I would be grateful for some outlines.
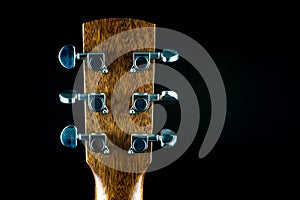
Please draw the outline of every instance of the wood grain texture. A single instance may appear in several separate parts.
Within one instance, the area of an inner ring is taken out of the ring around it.
[[[107,99],[106,104],[109,110],[109,114],[96,113],[89,110],[87,105],[85,105],[85,129],[86,133],[106,133],[108,138],[108,147],[110,151],[110,155],[105,155],[92,152],[87,145],[86,152],[86,160],[94,175],[95,181],[95,199],[117,200],[136,199],[142,199],[143,195],[143,188],[144,174],[151,161],[151,145],[146,153],[130,155],[127,152],[130,147],[132,133],[146,133],[151,134],[153,128],[152,121],[153,111],[152,106],[145,112],[134,115],[129,115],[129,109],[131,105],[131,97],[133,92],[141,92],[154,93],[154,62],[151,62],[151,66],[148,70],[135,73],[130,73],[129,71],[133,63],[132,51],[154,51],[155,47],[155,24],[141,20],[125,18],[107,18],[84,23],[83,26],[83,46],[84,52],[105,52],[105,63],[108,68],[108,74],[104,74],[92,71],[87,67],[87,61],[83,61],[84,69],[84,93],[97,92],[105,92]]]

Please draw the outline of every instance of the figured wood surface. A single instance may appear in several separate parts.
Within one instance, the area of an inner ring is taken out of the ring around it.
[[[84,93],[99,92],[103,92],[107,95],[106,104],[109,110],[109,114],[96,113],[89,110],[87,105],[85,105],[85,133],[106,133],[108,140],[109,155],[105,155],[92,152],[87,145],[86,152],[86,160],[94,175],[95,181],[95,199],[117,200],[136,199],[142,199],[143,193],[143,189],[144,173],[151,161],[151,145],[146,153],[130,155],[128,153],[131,143],[131,139],[130,135],[133,133],[152,133],[152,119],[153,111],[152,106],[145,112],[134,115],[129,115],[129,109],[131,105],[131,97],[133,92],[141,92],[154,93],[154,62],[151,62],[151,66],[148,70],[135,73],[130,73],[129,71],[133,63],[133,51],[154,51],[155,47],[155,25],[151,23],[141,20],[125,18],[109,18],[83,23],[83,48],[85,53],[92,52],[105,52],[105,63],[108,68],[108,73],[104,74],[90,70],[87,66],[87,61],[84,61]]]

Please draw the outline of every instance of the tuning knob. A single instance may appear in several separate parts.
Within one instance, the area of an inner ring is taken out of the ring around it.
[[[179,56],[178,52],[176,50],[170,49],[164,49],[160,52],[134,52],[133,55],[133,65],[130,70],[131,73],[134,73],[138,71],[142,71],[147,70],[150,66],[150,60],[153,59],[160,59],[164,62],[174,62],[178,60]]]
[[[179,56],[178,52],[176,50],[170,49],[163,49],[161,53],[160,54],[160,58],[161,58],[163,62],[174,62],[178,60]]]
[[[176,92],[172,91],[162,91],[162,92],[159,96],[159,100],[167,103],[176,103],[178,100],[178,94]]]
[[[75,48],[74,46],[69,44],[64,46],[60,49],[58,57],[60,62],[62,66],[68,69],[71,69],[75,67],[75,60],[81,58],[85,57],[87,56],[82,54],[76,53]]]
[[[64,91],[59,94],[59,98],[61,102],[67,104],[71,104],[75,103],[75,101],[78,97],[78,95],[76,91],[77,90],[67,90],[65,91]]]
[[[108,154],[109,150],[106,145],[107,140],[106,138],[106,134],[104,133],[100,133],[82,134],[78,134],[77,132],[77,128],[73,125],[67,125],[62,131],[60,137],[61,143],[65,146],[70,148],[74,148],[77,147],[77,140],[89,141],[89,149],[97,153],[101,153]]]
[[[176,92],[172,91],[162,91],[162,93],[160,94],[139,93],[133,93],[132,98],[132,105],[129,111],[130,114],[135,114],[137,113],[146,111],[149,107],[150,103],[150,101],[160,101],[168,103],[174,103],[178,101],[178,95]]]
[[[73,45],[69,44],[64,46],[60,49],[58,56],[59,61],[64,68],[70,69],[74,68],[76,63],[76,60],[87,60],[88,67],[93,71],[98,71],[104,73],[108,73],[107,67],[105,65],[105,54],[102,52],[79,53],[76,53],[75,48]]]
[[[155,134],[137,133],[133,133],[131,136],[131,146],[129,150],[128,151],[129,154],[140,153],[141,153],[145,152],[148,148],[149,142],[160,142],[162,148],[163,147],[172,147],[176,144],[177,140],[177,136],[175,132],[169,129],[162,129],[160,132],[160,134]]]
[[[75,148],[77,145],[77,141],[78,137],[77,133],[77,129],[76,127],[72,125],[69,125],[65,127],[62,131],[60,137],[61,143],[65,146],[71,148]]]
[[[169,129],[162,129],[161,131],[161,135],[159,136],[159,140],[160,142],[162,147],[172,147],[176,144],[177,140],[177,136],[175,132]]]

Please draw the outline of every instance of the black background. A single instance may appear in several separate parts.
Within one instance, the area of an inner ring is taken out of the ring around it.
[[[63,127],[72,123],[71,107],[59,103],[58,94],[62,91],[72,87],[77,70],[66,70],[60,66],[57,58],[58,52],[63,45],[70,43],[81,49],[82,43],[81,26],[84,22],[96,19],[111,17],[130,17],[146,20],[154,23],[158,26],[180,31],[194,39],[205,48],[217,65],[222,76],[226,89],[228,101],[228,111],[225,125],[219,141],[209,155],[202,159],[197,158],[205,128],[200,128],[196,139],[184,154],[175,162],[163,169],[145,174],[144,199],[177,199],[181,194],[187,198],[202,199],[207,196],[213,198],[219,195],[223,198],[268,197],[277,197],[282,194],[287,200],[290,195],[296,194],[296,184],[299,177],[297,160],[299,160],[297,135],[299,132],[298,101],[299,86],[298,69],[299,48],[296,15],[292,6],[263,7],[259,6],[248,7],[243,5],[237,9],[218,9],[214,6],[202,6],[190,5],[175,9],[153,4],[153,9],[145,9],[147,4],[136,9],[124,9],[120,12],[113,9],[108,9],[103,5],[83,5],[77,10],[67,10],[56,5],[55,9],[46,3],[33,8],[28,4],[28,8],[20,11],[9,9],[7,16],[2,16],[3,52],[2,63],[3,109],[8,111],[4,118],[9,119],[9,123],[3,123],[4,130],[2,134],[3,147],[3,176],[8,177],[5,185],[13,190],[8,195],[34,199],[46,198],[61,199],[93,199],[94,191],[94,181],[90,170],[85,161],[84,148],[81,144],[75,149],[67,149],[60,144],[59,135]],[[185,72],[197,92],[208,98],[200,77],[185,68]],[[208,122],[209,113],[202,104],[204,112],[203,126]]]

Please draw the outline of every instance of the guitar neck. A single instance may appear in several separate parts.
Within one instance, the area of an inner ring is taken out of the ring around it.
[[[154,43],[154,24],[140,20],[127,19],[121,18],[109,18],[88,22],[83,24],[83,46],[84,52],[105,52],[105,63],[108,68],[108,73],[104,74],[90,70],[87,66],[87,61],[83,61],[84,71],[84,86],[85,93],[100,92],[106,94],[106,105],[110,109],[108,114],[91,112],[86,105],[85,122],[85,129],[86,133],[105,133],[108,139],[108,147],[110,151],[109,155],[105,155],[91,151],[89,148],[86,148],[86,160],[93,173],[95,181],[95,199],[100,200],[126,200],[133,199],[138,200],[143,199],[143,185],[145,172],[151,161],[151,147],[144,153],[132,155],[127,154],[131,144],[131,138],[130,134],[135,132],[152,134],[152,115],[153,111],[151,106],[146,112],[135,115],[129,115],[128,111],[129,109],[131,95],[135,92],[139,92],[154,93],[154,65],[147,70],[134,74],[128,74],[133,62],[132,53],[133,50],[151,51],[155,48]],[[128,32],[132,29],[150,27],[152,28],[136,32]],[[127,32],[118,38],[118,33]],[[134,87],[139,84],[142,87]]]
[[[95,200],[116,200],[120,199],[129,200],[143,200],[143,195],[144,173],[133,173],[123,172],[115,169],[101,166],[103,167],[99,167],[104,171],[93,171],[95,182]]]

